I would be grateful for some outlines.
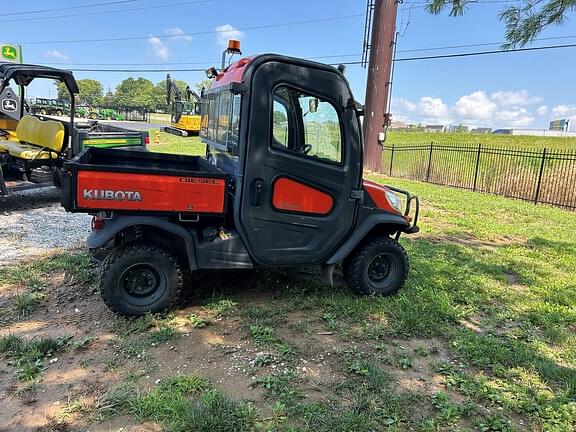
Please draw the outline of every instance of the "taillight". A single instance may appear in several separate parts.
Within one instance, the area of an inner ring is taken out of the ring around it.
[[[144,143],[146,147],[147,146],[150,144],[150,139],[149,135],[146,135],[144,139]]]
[[[103,229],[105,225],[105,221],[104,219],[97,216],[94,216],[91,223],[92,231],[99,231]]]

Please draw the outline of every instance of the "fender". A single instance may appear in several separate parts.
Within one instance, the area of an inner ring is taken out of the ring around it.
[[[344,260],[365,237],[373,228],[379,225],[393,225],[401,227],[400,230],[409,228],[410,224],[402,216],[386,213],[370,214],[359,223],[353,233],[325,263],[329,265],[338,263]]]
[[[152,226],[173,234],[184,240],[190,266],[190,270],[194,270],[198,269],[196,253],[196,241],[193,235],[187,230],[180,225],[171,222],[164,218],[148,216],[116,216],[111,219],[107,220],[103,229],[99,231],[93,231],[86,240],[86,244],[89,249],[93,249],[102,247],[111,240],[120,232],[129,227],[139,225]]]

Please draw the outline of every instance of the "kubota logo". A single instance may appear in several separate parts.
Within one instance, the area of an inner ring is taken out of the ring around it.
[[[89,200],[103,200],[126,201],[142,201],[141,193],[137,191],[115,191],[111,190],[89,189],[83,189],[83,198]]]

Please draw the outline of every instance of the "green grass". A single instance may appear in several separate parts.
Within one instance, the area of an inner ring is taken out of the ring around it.
[[[14,297],[10,310],[6,309],[0,316],[1,321],[7,322],[24,319],[39,309],[42,303],[49,276],[56,272],[63,272],[73,276],[76,283],[83,286],[90,285],[95,278],[87,255],[83,254],[69,254],[61,253],[28,263],[11,265],[0,268],[0,288],[8,286],[17,286],[21,289]]]
[[[158,131],[155,129],[150,129],[149,131],[151,143],[150,150],[154,152],[187,155],[198,155],[203,156],[205,153],[205,145],[200,140],[199,136],[185,137],[181,137],[163,132],[158,133],[159,140],[159,144],[155,144],[155,141]]]
[[[63,336],[58,338],[44,337],[25,339],[18,335],[10,334],[0,337],[0,356],[11,361],[16,368],[16,373],[20,381],[28,382],[28,383],[37,381],[45,367],[45,359],[57,353],[65,350],[69,348],[72,338]]]
[[[576,150],[576,137],[563,138],[555,137],[515,136],[510,135],[488,134],[456,133],[440,133],[388,131],[386,145],[427,144],[433,143],[456,144],[477,145],[479,144],[507,148],[520,148],[541,149],[545,148],[557,150]]]
[[[139,393],[121,388],[109,396],[109,401],[105,405],[116,414],[124,413],[133,415],[138,421],[154,421],[164,426],[168,431],[212,431],[233,432],[250,431],[255,429],[256,419],[256,411],[247,403],[233,401],[214,388],[205,380],[196,376],[182,375],[177,375],[161,381],[158,386],[147,392]]]

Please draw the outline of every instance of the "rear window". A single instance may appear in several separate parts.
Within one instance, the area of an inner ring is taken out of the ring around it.
[[[230,89],[224,89],[220,91],[207,93],[201,106],[201,128],[200,135],[202,139],[206,144],[237,154],[238,144],[240,115],[241,95],[233,93]]]

